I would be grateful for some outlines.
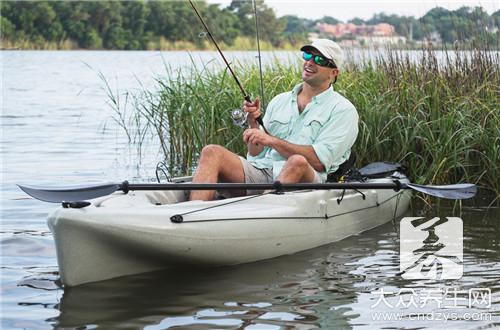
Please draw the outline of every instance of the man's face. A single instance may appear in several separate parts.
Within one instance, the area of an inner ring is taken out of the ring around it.
[[[321,66],[315,63],[313,59],[315,55],[321,55],[318,51],[314,50],[308,51],[314,55],[310,60],[304,60],[303,67],[302,76],[302,80],[306,83],[312,86],[318,86],[331,82],[338,72],[338,70],[330,67],[325,66]]]

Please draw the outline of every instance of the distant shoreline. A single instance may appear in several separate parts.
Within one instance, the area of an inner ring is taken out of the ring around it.
[[[142,52],[146,51],[157,52],[159,51],[164,52],[216,52],[216,49],[171,49],[144,49],[130,50],[108,49],[99,49],[77,48],[68,49],[34,48],[23,48],[19,47],[5,48],[0,47],[0,51],[87,51],[91,52],[94,51],[98,52],[109,51],[132,52]],[[393,50],[410,51],[421,51],[431,49],[439,51],[456,51],[454,50],[467,51],[478,50],[478,48],[470,47],[454,47],[454,45],[434,45],[425,47],[421,46],[407,47],[398,47],[386,45],[375,47],[344,47],[345,50],[372,50],[376,51],[389,49]],[[282,48],[264,49],[260,51],[264,52],[287,51],[299,51],[301,45],[294,48],[286,47],[288,48]],[[222,50],[225,52],[246,52],[257,51],[257,48],[245,48],[239,49],[230,48]],[[479,48],[479,50],[496,51],[500,51],[500,46],[498,47],[491,47],[487,49],[483,48]]]

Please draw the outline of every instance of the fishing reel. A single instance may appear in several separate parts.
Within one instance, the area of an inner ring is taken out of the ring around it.
[[[234,125],[238,126],[245,129],[248,127],[247,117],[248,119],[248,113],[244,112],[243,110],[238,108],[231,111],[231,117]]]

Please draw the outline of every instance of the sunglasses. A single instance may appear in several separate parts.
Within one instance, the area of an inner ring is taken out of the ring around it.
[[[336,68],[336,65],[330,60],[320,55],[315,55],[309,52],[304,51],[302,54],[303,59],[306,61],[313,59],[314,63],[320,66],[325,67]]]

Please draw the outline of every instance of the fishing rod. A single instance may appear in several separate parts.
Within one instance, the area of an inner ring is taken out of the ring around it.
[[[219,46],[204,20],[192,1],[193,0],[188,0],[190,4],[203,26],[206,32],[215,46],[218,52],[222,58],[239,88],[242,93],[245,100],[251,103],[252,101],[250,97],[247,93],[234,72],[230,65]],[[268,135],[269,133],[265,127],[262,120],[262,116],[259,116],[256,120],[258,123],[264,130]]]

